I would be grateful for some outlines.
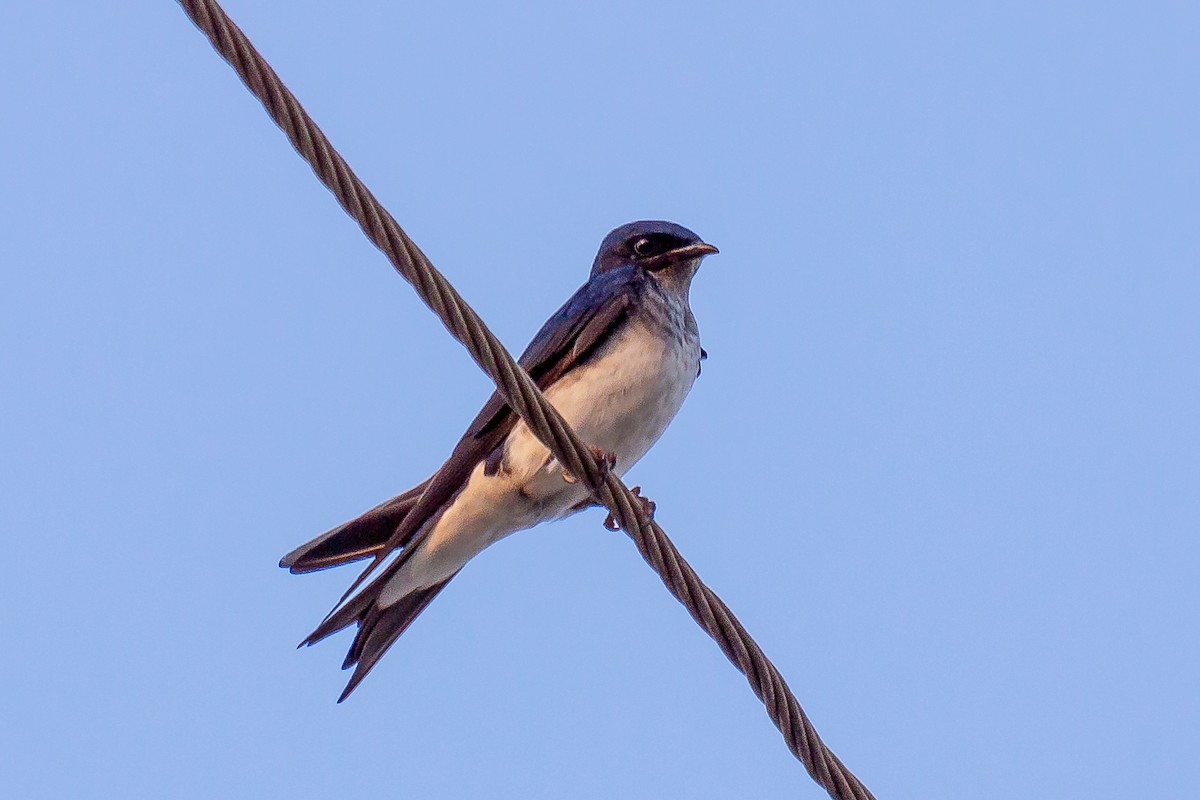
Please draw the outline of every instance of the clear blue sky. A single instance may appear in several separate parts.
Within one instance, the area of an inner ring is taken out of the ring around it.
[[[612,226],[641,217],[676,219],[722,247],[699,274],[692,298],[710,360],[675,425],[630,477],[658,501],[661,524],[773,657],[829,743],[881,798],[1196,796],[1200,601],[1200,61],[1196,4],[995,3],[839,4],[266,2],[230,0],[229,9],[380,198],[513,350],[583,281],[598,241]],[[490,386],[345,216],[174,3],[19,4],[0,25],[3,290],[0,294],[0,523],[8,555],[0,588],[3,782],[10,797],[821,798],[742,680],[621,536],[603,531],[600,511],[508,539],[476,560],[399,642],[350,701],[337,707],[347,635],[302,652],[294,649],[352,578],[346,569],[293,578],[274,565],[289,548],[421,479],[443,459]]]

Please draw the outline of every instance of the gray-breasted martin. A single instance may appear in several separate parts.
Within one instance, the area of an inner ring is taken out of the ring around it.
[[[574,513],[593,504],[584,485],[566,472],[495,392],[440,469],[428,480],[284,555],[279,566],[303,573],[400,551],[369,583],[334,610],[302,643],[310,645],[356,622],[359,628],[342,668],[356,667],[338,702],[346,698],[405,629],[473,556],[508,534]],[[704,353],[689,302],[690,284],[704,257],[719,251],[684,227],[666,221],[638,221],[614,229],[602,242],[587,282],[545,323],[518,361],[572,427],[620,475],[633,466],[659,438],[679,410],[697,375]]]

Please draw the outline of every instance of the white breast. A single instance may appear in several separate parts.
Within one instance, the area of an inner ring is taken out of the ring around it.
[[[682,405],[695,380],[699,356],[699,341],[666,337],[644,324],[634,323],[599,357],[560,380],[546,392],[547,398],[589,445],[600,448],[616,456],[616,473],[623,474],[637,462],[661,436]],[[549,453],[521,422],[508,439],[507,465],[516,476],[541,471]]]
[[[696,377],[700,349],[697,337],[667,337],[643,323],[628,324],[617,340],[585,366],[576,368],[545,392],[548,399],[588,445],[600,448],[616,456],[615,472],[625,474],[660,437],[681,406]],[[564,481],[563,471],[523,422],[517,424],[505,442],[505,455],[500,469],[488,476],[482,461],[473,471],[465,487],[436,520],[420,548],[413,553],[382,593],[380,601],[385,606],[418,587],[429,586],[448,578],[484,547],[511,533],[569,513],[588,497],[583,484]]]

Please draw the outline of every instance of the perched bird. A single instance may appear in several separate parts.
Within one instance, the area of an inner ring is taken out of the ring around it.
[[[441,468],[430,479],[299,547],[281,559],[280,566],[301,574],[374,556],[376,565],[398,548],[400,552],[362,589],[342,602],[301,644],[310,645],[354,623],[359,627],[342,668],[356,667],[338,702],[347,697],[406,628],[474,555],[503,537],[546,521],[561,518],[595,504],[583,484],[563,469],[499,395],[494,392]],[[614,229],[602,242],[587,282],[547,321],[518,360],[548,399],[608,467],[620,475],[633,466],[661,436],[689,393],[705,356],[689,301],[690,284],[704,257],[719,251],[684,227],[665,221],[637,221]]]

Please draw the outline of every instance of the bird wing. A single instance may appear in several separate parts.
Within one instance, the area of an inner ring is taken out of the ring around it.
[[[489,399],[442,467],[428,480],[414,502],[408,504],[418,487],[388,502],[406,508],[392,535],[373,549],[374,560],[354,582],[323,622],[300,644],[309,646],[337,631],[356,623],[359,629],[342,668],[356,667],[339,701],[347,697],[394,642],[450,579],[416,592],[384,607],[378,603],[379,594],[419,544],[430,528],[424,524],[438,514],[464,486],[475,467],[501,445],[519,419],[496,392]],[[550,318],[523,353],[520,362],[542,390],[601,349],[625,323],[638,304],[642,275],[632,269],[606,272],[585,284]],[[404,548],[361,592],[353,593],[393,549]],[[314,543],[324,547],[330,539],[320,536]],[[389,505],[385,503],[363,516],[367,516]],[[359,549],[352,557],[367,555]]]
[[[411,511],[430,481],[426,480],[411,489],[384,502],[355,518],[333,528],[290,552],[280,560],[279,565],[296,575],[337,566],[374,555],[391,536],[405,516]]]
[[[519,419],[497,391],[493,393],[440,469],[427,481],[324,533],[285,555],[279,564],[294,573],[314,571],[374,556],[375,560],[345,594],[343,601],[393,549],[412,546],[423,525],[462,489],[476,465],[500,447]],[[620,328],[636,304],[643,275],[632,267],[604,272],[583,285],[539,330],[518,361],[543,391],[571,369],[590,358]]]

